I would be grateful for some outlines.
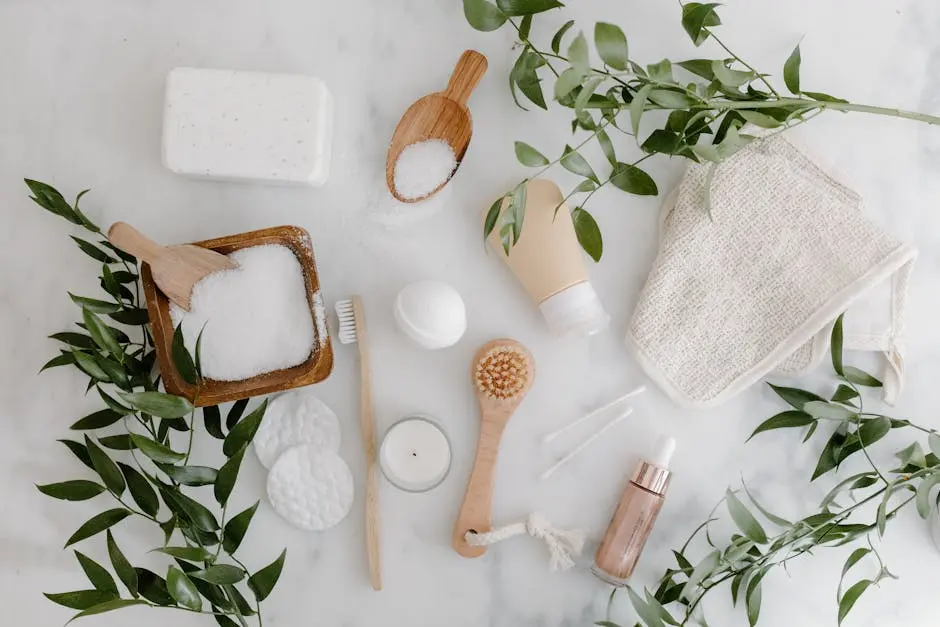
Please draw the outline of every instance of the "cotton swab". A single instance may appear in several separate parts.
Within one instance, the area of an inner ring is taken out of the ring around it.
[[[556,471],[576,456],[606,432],[621,422],[627,417],[633,413],[633,408],[629,407],[624,413],[613,419],[574,449],[563,457],[551,467],[544,471],[540,477],[541,480],[546,480]]]
[[[547,444],[564,433],[586,422],[607,410],[634,396],[638,395],[646,391],[646,385],[641,385],[635,389],[597,409],[596,409],[555,431],[544,436],[542,440],[543,444]]]

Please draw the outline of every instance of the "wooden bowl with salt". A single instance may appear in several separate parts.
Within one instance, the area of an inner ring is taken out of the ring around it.
[[[187,383],[176,369],[172,357],[172,345],[174,329],[169,300],[156,286],[150,267],[145,263],[141,264],[141,277],[157,355],[157,361],[167,393],[188,398],[196,406],[207,406],[286,390],[320,382],[330,375],[333,365],[333,351],[327,328],[325,308],[322,299],[314,255],[309,234],[304,229],[293,226],[280,226],[198,242],[193,244],[226,255],[240,249],[269,244],[283,245],[294,253],[303,271],[307,299],[314,325],[313,349],[306,361],[292,367],[271,371],[238,381],[225,381],[203,378],[199,386]]]

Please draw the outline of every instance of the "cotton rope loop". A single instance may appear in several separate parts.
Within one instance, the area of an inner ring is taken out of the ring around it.
[[[550,568],[551,572],[568,570],[574,566],[573,556],[580,555],[585,542],[585,534],[581,529],[565,530],[554,528],[549,520],[542,514],[534,512],[527,517],[526,521],[508,525],[486,533],[467,532],[465,539],[472,546],[490,546],[507,539],[526,534],[542,541],[547,545],[550,553]]]

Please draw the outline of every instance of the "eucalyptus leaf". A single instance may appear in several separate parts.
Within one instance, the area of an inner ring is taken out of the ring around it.
[[[803,411],[789,410],[775,415],[761,423],[748,438],[749,440],[760,433],[776,429],[802,427],[810,424],[815,423],[815,418]]]
[[[882,382],[871,375],[855,367],[849,366],[844,366],[844,375],[847,380],[857,385],[868,387],[882,387]]]
[[[130,436],[136,447],[145,455],[156,462],[167,463],[171,464],[181,461],[185,458],[185,454],[174,451],[168,447],[161,444],[144,436],[132,433]]]
[[[166,581],[161,577],[155,573],[146,569],[137,567],[135,571],[137,575],[139,592],[142,597],[155,604],[161,606],[171,606],[176,605],[176,601],[170,596],[166,586]]]
[[[103,480],[105,486],[118,497],[124,492],[126,485],[123,476],[115,462],[111,459],[109,455],[105,452],[86,435],[84,444],[95,470]]]
[[[861,596],[873,583],[871,580],[863,579],[855,584],[847,590],[839,601],[838,618],[839,626],[844,620],[854,606],[857,601]]]
[[[866,556],[873,552],[868,548],[858,548],[852,552],[844,564],[841,574],[843,578],[853,566]]]
[[[748,583],[745,599],[746,608],[748,620],[750,627],[754,627],[758,622],[762,603],[762,580],[766,571],[762,568]]]
[[[657,83],[673,83],[672,63],[667,59],[663,59],[662,61],[648,65],[647,70],[650,81]]]
[[[79,333],[71,332],[61,332],[50,335],[49,338],[56,340],[77,348],[84,349],[94,350],[96,346],[95,342],[90,336]]]
[[[103,486],[95,482],[84,480],[71,480],[58,483],[41,485],[36,486],[39,491],[46,495],[56,499],[72,501],[82,501],[90,499],[100,494],[107,489]]]
[[[235,402],[230,409],[226,418],[226,428],[231,431],[241,418],[248,404],[249,399],[242,399]]]
[[[96,344],[116,358],[119,362],[123,362],[124,356],[124,352],[110,328],[93,312],[87,309],[83,309],[83,320],[89,333]]]
[[[211,533],[219,529],[219,523],[211,511],[201,504],[183,493],[163,484],[159,484],[158,488],[164,501],[171,510],[183,519],[189,522],[198,530]]]
[[[96,590],[107,593],[115,597],[119,596],[119,591],[117,585],[109,572],[102,566],[87,556],[76,550],[74,554],[79,563],[84,573]]]
[[[617,163],[617,159],[614,146],[608,134],[603,129],[597,130],[596,139],[609,163],[614,167]]]
[[[97,312],[100,313],[106,313],[114,320],[123,324],[134,326],[147,324],[149,321],[149,316],[147,310],[142,308],[126,308],[119,311],[107,312],[109,311]]]
[[[189,465],[183,466],[178,466],[162,463],[157,465],[170,479],[183,485],[195,487],[215,484],[220,471],[210,467]]]
[[[599,183],[597,176],[585,158],[577,151],[566,145],[560,162],[563,167],[573,173],[593,180],[595,183]]]
[[[859,397],[859,394],[852,388],[841,383],[833,395],[831,399],[833,402],[848,403]]]
[[[844,314],[840,314],[833,325],[833,329],[831,333],[830,349],[832,365],[836,373],[840,375],[844,375],[843,364],[843,324]]]
[[[747,83],[755,78],[754,72],[735,70],[728,67],[723,60],[716,60],[712,62],[712,71],[716,80],[726,87],[733,88],[737,88]]]
[[[725,499],[730,514],[735,523],[738,527],[745,535],[756,543],[763,544],[768,541],[767,535],[761,525],[746,507],[731,490],[727,490]]]
[[[783,75],[786,86],[792,93],[797,95],[801,93],[800,77],[801,61],[801,56],[800,45],[797,45],[785,63]]]
[[[557,30],[551,41],[551,48],[555,55],[559,53],[562,41],[564,36],[568,31],[575,24],[575,20],[569,20]]]
[[[106,436],[99,439],[99,444],[104,447],[113,450],[131,450],[136,448],[127,433],[110,436]]]
[[[698,563],[684,586],[680,597],[684,599],[689,599],[698,585],[705,577],[719,566],[721,555],[720,551],[715,550],[710,553]]]
[[[44,593],[45,597],[56,604],[76,610],[85,610],[95,606],[118,598],[115,593],[94,589],[92,590],[83,590],[61,593]]]
[[[720,25],[720,20],[714,9],[721,5],[718,3],[707,3],[689,2],[683,5],[682,18],[682,25],[695,45],[699,46],[709,37],[708,27]]]
[[[581,84],[584,74],[573,67],[569,67],[563,71],[555,81],[554,90],[554,95],[556,100],[561,100],[567,96],[577,87]]]
[[[463,8],[465,17],[470,25],[477,30],[486,32],[495,30],[501,27],[507,20],[507,16],[496,5],[486,0],[463,0]]]
[[[548,165],[549,159],[530,145],[520,141],[515,141],[515,153],[518,161],[523,165],[530,167],[538,167]],[[498,207],[499,201],[493,205]]]
[[[535,14],[547,11],[556,8],[564,6],[559,0],[497,0],[497,5],[502,12],[509,16],[522,16]]]
[[[218,476],[214,486],[214,494],[217,502],[223,507],[227,504],[229,496],[234,488],[242,460],[247,447],[247,443],[226,461],[224,465],[219,469]]]
[[[170,565],[166,579],[168,593],[182,606],[195,611],[201,611],[203,604],[202,599],[198,591],[193,583],[178,567]]]
[[[187,399],[177,396],[154,391],[144,391],[131,393],[119,392],[119,396],[132,407],[139,411],[164,418],[178,418],[190,414],[194,409],[192,405]]]
[[[258,407],[242,420],[237,423],[230,431],[223,444],[223,452],[227,457],[231,457],[252,440],[261,422],[267,407],[268,400],[266,398]]]
[[[75,363],[75,359],[73,354],[69,352],[63,352],[63,353],[49,360],[41,367],[40,372],[53,368],[67,365],[71,365]]]
[[[65,545],[66,548],[76,543],[93,536],[115,525],[130,515],[129,511],[123,508],[114,508],[101,513],[94,516],[83,524],[77,531],[70,536]]]
[[[799,389],[779,386],[772,384],[768,384],[777,395],[797,410],[802,410],[804,405],[809,402],[816,401],[824,401],[823,398],[811,392]]]
[[[151,516],[156,516],[160,508],[160,503],[157,495],[150,483],[141,473],[129,465],[119,462],[118,465],[126,481],[128,489],[135,503],[140,507],[142,511]]]
[[[273,589],[281,574],[286,556],[286,548],[276,560],[251,576],[248,581],[248,586],[255,596],[256,599],[260,602],[267,598]]]
[[[590,64],[587,40],[583,33],[579,32],[572,41],[568,49],[568,58],[572,67],[579,77],[582,77],[590,71]]]
[[[189,577],[202,580],[214,584],[235,584],[243,580],[246,574],[241,568],[225,564],[216,564],[203,569],[192,572],[188,574]]]
[[[71,300],[76,304],[85,310],[100,314],[113,314],[121,310],[122,306],[116,303],[76,295],[69,293]]]
[[[917,488],[915,502],[918,513],[922,518],[927,519],[930,515],[932,510],[930,497],[932,489],[940,484],[940,473],[927,476],[921,481]]]
[[[186,347],[181,323],[175,328],[172,339],[171,346],[171,356],[174,365],[183,380],[190,385],[195,385],[198,380],[198,375],[194,361]]]
[[[116,599],[96,605],[77,614],[70,619],[67,624],[77,619],[89,616],[101,614],[136,605],[145,605],[147,602],[139,599]]]
[[[618,188],[629,193],[637,195],[658,195],[658,189],[655,182],[649,174],[634,165],[623,163],[617,163],[610,179],[611,183]]]
[[[65,445],[84,465],[92,470],[95,470],[90,457],[84,445],[78,442],[71,440],[64,439],[58,441]]]
[[[257,501],[252,506],[241,512],[226,523],[223,533],[223,549],[230,554],[234,553],[240,545],[250,525],[250,523],[261,501]]]
[[[629,53],[627,39],[621,28],[613,24],[598,22],[595,26],[594,36],[597,52],[603,62],[614,69],[624,71],[628,69]]]
[[[580,245],[591,257],[596,262],[600,261],[603,254],[603,239],[599,228],[592,215],[581,207],[576,207],[571,214],[577,238]]]
[[[107,530],[107,548],[110,559],[115,572],[133,598],[139,598],[137,573],[118,546],[110,530]]]
[[[494,202],[488,211],[485,219],[484,234],[484,240],[489,238],[499,219],[502,206],[505,200],[505,197],[501,197]],[[210,428],[207,422],[207,430]]]
[[[837,420],[848,420],[857,417],[857,413],[841,405],[833,404],[826,401],[810,401],[803,405],[803,411],[818,419]]]
[[[154,549],[154,552],[162,553],[176,558],[194,562],[202,562],[207,561],[213,556],[207,550],[201,547],[185,547],[165,546]]]
[[[636,93],[629,107],[633,134],[638,136],[640,123],[650,94],[654,86],[647,84]]]
[[[627,586],[626,590],[631,603],[635,611],[646,627],[665,627],[658,612],[654,609],[637,594],[633,591],[632,587]]]
[[[767,129],[772,129],[780,127],[783,123],[776,119],[768,115],[755,111],[742,110],[738,112],[746,121],[759,127]]]
[[[119,421],[124,415],[111,409],[103,409],[88,415],[80,419],[71,425],[69,429],[76,430],[93,430],[107,427]]]

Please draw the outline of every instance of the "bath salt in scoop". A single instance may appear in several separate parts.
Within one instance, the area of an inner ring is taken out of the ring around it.
[[[472,122],[470,112],[466,105],[469,96],[487,69],[487,59],[479,52],[468,50],[461,55],[445,91],[427,95],[412,104],[402,117],[393,135],[386,160],[386,183],[391,194],[400,202],[413,203],[428,198],[444,187],[457,169],[467,150],[472,134]],[[411,169],[415,174],[403,172],[396,174],[398,167]],[[423,175],[419,174],[422,169],[426,170]]]
[[[237,268],[237,264],[227,257],[214,251],[192,245],[182,245],[167,247],[161,246],[126,223],[117,222],[110,227],[107,237],[111,244],[145,262],[150,266],[154,282],[171,301],[186,311],[190,310],[193,286],[206,276],[217,271]]]

